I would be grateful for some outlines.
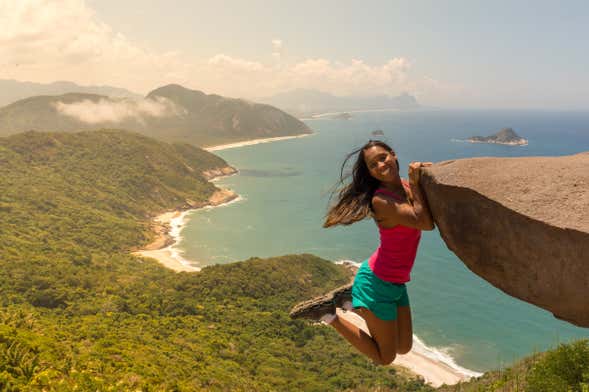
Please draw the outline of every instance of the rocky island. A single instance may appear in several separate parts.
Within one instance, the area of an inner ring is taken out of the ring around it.
[[[475,143],[488,143],[518,146],[528,145],[528,141],[520,136],[511,128],[505,128],[490,136],[484,137],[478,136],[474,136],[467,139],[468,142]]]

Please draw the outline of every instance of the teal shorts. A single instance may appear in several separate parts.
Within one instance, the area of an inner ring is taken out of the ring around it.
[[[380,320],[393,320],[397,319],[397,306],[409,306],[409,299],[406,286],[405,284],[398,284],[385,281],[376,276],[368,265],[368,259],[362,263],[355,277],[352,289],[352,303],[354,308],[364,307],[372,311]]]

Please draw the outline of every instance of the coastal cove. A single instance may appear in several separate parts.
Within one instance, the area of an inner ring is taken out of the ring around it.
[[[412,160],[428,160],[437,161],[475,156],[567,155],[589,149],[589,135],[584,127],[589,117],[586,113],[563,113],[499,111],[418,111],[403,113],[397,112],[359,113],[347,122],[322,119],[307,121],[316,132],[315,137],[298,139],[218,151],[219,155],[240,171],[238,175],[218,180],[217,185],[235,190],[244,199],[240,202],[218,209],[201,210],[191,215],[182,232],[182,240],[177,247],[186,259],[199,261],[198,266],[232,262],[255,256],[262,257],[295,253],[311,253],[333,261],[344,260],[363,261],[377,245],[378,238],[373,223],[367,220],[349,227],[324,230],[321,225],[330,192],[337,179],[341,163],[347,154],[370,138],[373,129],[383,129],[384,137],[398,152],[403,168]],[[434,347],[431,356],[450,358],[465,368],[483,371],[499,368],[535,351],[541,351],[576,338],[588,337],[588,331],[555,319],[549,314],[502,293],[470,272],[446,247],[435,230],[424,234],[409,289],[414,313],[416,335],[429,347]],[[472,134],[473,129],[498,129],[507,123],[513,125],[531,144],[515,149],[509,146],[487,144],[453,143],[451,139],[464,139]]]
[[[0,75],[0,392],[26,391],[461,392],[589,392],[589,66],[589,56],[580,37],[589,35],[589,2],[556,3],[430,2],[309,3],[289,2],[150,2],[1,0],[3,58]]]
[[[152,221],[152,228],[157,238],[143,249],[131,253],[135,256],[153,258],[165,267],[177,272],[200,272],[202,263],[193,259],[186,259],[179,245],[183,239],[181,233],[188,221],[191,214],[228,206],[243,200],[241,196],[229,189],[220,189],[210,197],[207,205],[189,209],[169,211],[156,216]],[[480,373],[463,368],[442,353],[435,352],[426,346],[416,336],[413,350],[405,355],[398,355],[393,365],[403,367],[413,374],[421,376],[429,384],[436,388],[444,384],[450,385],[482,375]],[[301,135],[301,136],[260,139],[212,147],[208,151],[216,151],[279,141],[308,136],[310,135]],[[206,179],[215,182],[240,173],[229,167],[210,173],[205,173]],[[368,332],[365,322],[358,316],[350,312],[343,312],[339,315],[349,320]]]
[[[199,263],[194,260],[189,261],[183,258],[177,246],[181,240],[181,232],[190,213],[203,209],[225,206],[242,200],[241,196],[229,189],[219,189],[212,194],[207,202],[201,205],[189,204],[183,208],[165,212],[157,215],[152,220],[151,228],[156,237],[153,241],[141,249],[132,252],[133,256],[146,257],[155,259],[164,266],[177,272],[195,272],[200,271],[200,267],[195,265]],[[245,141],[213,146],[204,149],[210,152],[253,145],[309,136],[313,134],[302,134],[291,136],[254,139]],[[202,173],[206,180],[213,182],[222,178],[237,174],[238,170],[230,166],[207,170]]]

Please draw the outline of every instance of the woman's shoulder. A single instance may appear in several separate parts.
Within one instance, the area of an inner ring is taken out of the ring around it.
[[[375,196],[376,198],[380,197],[385,196],[385,198],[392,198],[396,201],[400,202],[404,202],[406,201],[405,196],[407,195],[403,194],[399,194],[398,192],[395,192],[385,188],[379,188],[374,191],[374,192],[372,200],[374,201]],[[407,181],[402,180],[402,184],[406,194],[407,194],[410,189],[409,184],[405,182]]]
[[[373,205],[376,201],[376,203],[386,203],[389,201],[402,202],[404,201],[402,197],[391,191],[384,189],[380,189],[376,190],[372,198]]]

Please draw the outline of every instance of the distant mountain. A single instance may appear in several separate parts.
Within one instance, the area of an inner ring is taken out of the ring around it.
[[[69,93],[64,95],[54,96],[37,96],[24,99],[11,104],[0,109],[0,137],[29,130],[42,131],[63,131],[68,132],[106,128],[115,128],[136,130],[142,125],[131,117],[132,120],[120,121],[101,121],[97,123],[86,122],[79,118],[61,113],[58,108],[83,102],[89,109],[100,104],[122,102],[116,99],[101,95],[77,93]]]
[[[137,98],[141,97],[140,95],[125,89],[111,86],[84,86],[68,81],[58,81],[45,84],[41,83],[18,81],[14,80],[0,79],[0,106],[4,106],[18,100],[34,96],[45,95],[60,95],[68,93],[83,93],[103,95],[114,97],[124,97]]]
[[[228,98],[213,94],[207,95],[200,91],[187,89],[178,85],[169,85],[154,90],[147,95],[147,99],[161,99],[168,100],[186,110],[185,114],[172,119],[161,117],[153,120],[152,124],[184,141],[190,141],[196,132],[206,142],[198,145],[206,145],[219,144],[258,138],[277,137],[313,133],[304,123],[290,115],[270,105],[256,103],[240,99]]]
[[[342,112],[356,110],[368,110],[391,109],[407,110],[421,108],[415,97],[406,93],[393,97],[383,95],[363,97],[359,96],[336,96],[315,90],[301,89],[297,89],[288,92],[277,94],[273,96],[259,99],[258,101],[273,105],[292,114],[300,117],[309,116],[330,112]]]
[[[126,129],[168,141],[179,141],[201,146],[207,146],[248,140],[252,139],[306,134],[312,132],[304,123],[282,111],[271,106],[238,99],[227,98],[213,94],[209,95],[177,85],[169,85],[154,90],[143,99],[117,98],[93,94],[72,93],[56,96],[39,96],[27,98],[13,103],[0,109],[0,136],[31,130],[42,131],[76,131],[109,128]]]
[[[485,137],[477,136],[472,136],[466,140],[472,143],[490,143],[494,144],[515,145],[527,145],[528,141],[520,136],[511,128],[505,128],[490,136]]]

